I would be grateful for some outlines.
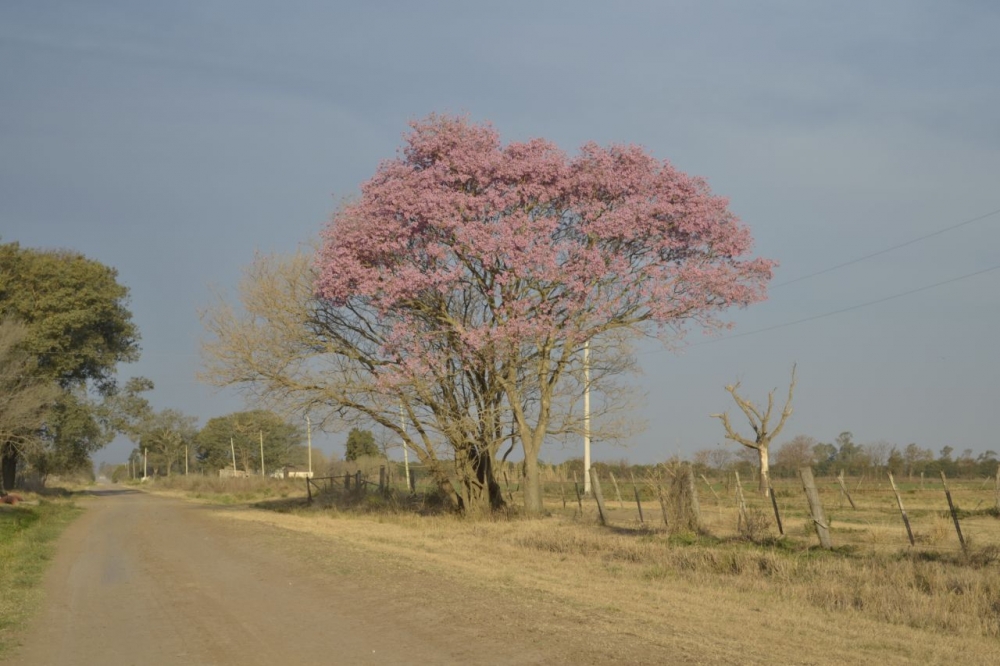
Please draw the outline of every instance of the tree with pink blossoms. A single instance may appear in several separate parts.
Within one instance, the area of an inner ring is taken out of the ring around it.
[[[675,344],[689,328],[721,328],[723,311],[763,300],[774,263],[751,255],[750,231],[729,211],[727,199],[713,195],[705,181],[683,173],[634,146],[587,144],[573,157],[543,139],[503,144],[492,126],[475,124],[464,118],[434,115],[413,124],[401,155],[382,164],[356,200],[339,210],[325,231],[316,262],[315,296],[365,343],[364,369],[385,396],[399,395],[427,408],[432,393],[439,413],[429,410],[441,433],[453,419],[458,431],[446,433],[458,459],[484,456],[468,469],[485,475],[484,489],[489,490],[490,468],[499,443],[509,439],[502,426],[510,421],[524,457],[524,505],[529,514],[543,510],[537,457],[551,430],[556,403],[587,341],[655,334]]]

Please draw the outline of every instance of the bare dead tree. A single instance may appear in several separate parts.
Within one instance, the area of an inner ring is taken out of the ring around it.
[[[738,394],[740,381],[725,387],[749,421],[754,433],[753,438],[742,436],[733,429],[728,413],[713,414],[712,417],[720,419],[726,431],[726,439],[733,441],[757,452],[760,467],[759,484],[759,491],[767,497],[769,490],[769,447],[772,440],[781,432],[792,412],[792,403],[796,379],[796,365],[793,364],[787,399],[778,422],[772,429],[770,425],[774,407],[774,396],[776,388],[768,393],[767,405],[764,409]]]

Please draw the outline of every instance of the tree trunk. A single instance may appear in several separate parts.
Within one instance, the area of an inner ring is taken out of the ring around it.
[[[451,508],[455,510],[462,510],[462,497],[454,486],[446,471],[441,466],[437,460],[432,460],[428,461],[422,461],[428,466],[429,474],[447,499]]]
[[[469,453],[470,461],[480,488],[485,487],[488,491],[488,496],[481,499],[483,504],[488,506],[491,511],[502,509],[506,504],[504,500],[502,490],[496,479],[494,467],[493,453],[488,449],[472,448]]]
[[[4,446],[2,456],[0,456],[0,489],[0,496],[4,496],[10,491],[14,489],[18,459],[18,451],[12,447]]]
[[[759,486],[759,492],[766,497],[769,496],[769,461],[768,446],[762,446],[756,450],[758,450],[759,461],[760,465]]]
[[[525,458],[523,467],[524,471],[523,490],[525,512],[530,515],[538,515],[543,512],[543,508],[539,469],[538,464],[538,448],[533,446],[524,446]]]
[[[475,517],[486,515],[505,506],[501,488],[495,478],[493,454],[487,447],[472,446],[463,451],[456,450],[456,471],[461,486],[460,509],[465,515]]]

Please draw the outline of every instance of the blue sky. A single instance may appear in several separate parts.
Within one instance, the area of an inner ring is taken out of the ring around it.
[[[1000,8],[988,2],[620,2],[365,2],[57,2],[6,0],[0,14],[0,237],[31,247],[69,247],[117,268],[132,293],[132,309],[143,336],[143,359],[121,371],[154,379],[153,405],[180,409],[204,420],[243,407],[239,398],[198,384],[200,311],[211,303],[213,290],[231,290],[255,251],[290,251],[316,235],[341,199],[353,195],[382,159],[394,156],[408,121],[437,110],[492,121],[506,140],[545,136],[571,152],[586,141],[638,143],[687,172],[704,176],[753,230],[759,254],[779,260],[778,284],[1000,209]],[[781,441],[802,433],[827,441],[850,429],[857,441],[1000,450],[995,423],[1000,270],[893,300],[801,324],[669,352],[643,346],[638,384],[647,397],[634,411],[649,427],[624,447],[595,444],[595,458],[647,462],[720,445],[722,429],[708,414],[733,408],[722,386],[736,380],[757,400],[786,383],[791,363],[800,365],[795,412]],[[774,289],[769,302],[732,315],[736,335],[835,311],[1000,265],[1000,214],[852,266]],[[97,459],[122,459],[130,445],[118,441]],[[340,454],[343,433],[319,438],[327,450]],[[559,460],[578,451],[553,446],[542,457]]]

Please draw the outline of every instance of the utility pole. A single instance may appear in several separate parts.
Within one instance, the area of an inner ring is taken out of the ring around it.
[[[148,448],[144,447],[144,451],[143,456],[144,461],[143,480],[147,479],[148,469]]]
[[[237,470],[234,445],[232,435],[231,438],[231,447],[232,461],[234,477]]]
[[[263,441],[262,430],[259,430],[260,444],[261,466],[261,472],[262,478],[265,477],[265,469],[264,456]]]
[[[307,426],[308,457],[308,473],[310,479],[313,475],[312,465],[311,450],[311,424],[310,417],[306,414]]]
[[[185,476],[189,475],[188,474],[189,454],[189,447],[186,443],[185,446]]]
[[[400,404],[400,419],[403,436],[402,444],[404,453],[404,472],[406,477],[407,489],[412,492],[411,482],[410,478],[408,460],[408,450],[405,439],[406,429],[406,424],[404,416],[404,411],[402,401]]]
[[[591,477],[590,473],[591,465],[591,458],[590,417],[590,393],[589,340],[584,342],[583,359],[584,381],[584,467],[584,493],[589,495],[591,491]]]

